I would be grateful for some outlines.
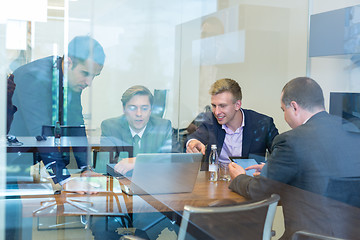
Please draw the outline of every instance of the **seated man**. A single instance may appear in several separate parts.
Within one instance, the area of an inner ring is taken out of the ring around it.
[[[210,91],[211,97],[212,113],[208,120],[203,122],[197,130],[188,137],[187,148],[187,152],[193,153],[198,152],[206,153],[206,158],[209,156],[211,144],[216,144],[220,162],[229,163],[228,156],[238,156],[255,158],[259,162],[263,161],[267,150],[269,151],[274,137],[278,135],[278,131],[273,122],[272,118],[254,111],[241,108],[242,102],[242,95],[241,88],[237,82],[231,79],[224,78],[216,81],[211,87]]]
[[[138,153],[151,153],[174,152],[180,152],[180,145],[173,136],[171,122],[168,120],[156,117],[151,115],[151,110],[153,102],[153,95],[146,87],[138,85],[129,88],[124,93],[121,100],[123,105],[124,115],[117,117],[105,120],[101,123],[102,137],[109,137],[110,140],[122,142],[122,144],[131,145],[134,147],[134,154],[135,158]],[[123,160],[118,163],[115,168],[117,171],[123,174],[132,168],[133,164],[124,164],[128,160]]]
[[[156,117],[151,115],[151,111],[153,102],[153,96],[149,89],[143,86],[138,85],[131,87],[125,91],[121,99],[124,111],[124,115],[117,117],[105,120],[101,123],[102,136],[106,137],[105,141],[109,140],[114,142],[117,146],[119,144],[132,145],[134,148],[134,156],[140,153],[180,152],[180,144],[173,138],[171,122],[168,120]],[[172,228],[171,222],[154,209],[153,213],[133,213],[133,220],[132,224],[136,229],[135,235],[145,238],[155,239],[155,236],[159,235],[162,229],[168,227]],[[119,239],[122,234],[117,229],[126,228],[121,218],[111,218],[107,220],[110,224],[106,227],[106,222],[104,218],[100,217],[95,217],[90,226],[95,239],[105,238],[108,239]],[[133,169],[134,163],[134,159],[123,159],[116,164],[115,170],[122,174],[124,174]],[[104,231],[105,227],[108,230]]]
[[[340,203],[323,197],[338,194],[342,195],[349,194],[354,200],[359,190],[354,188],[352,192],[344,192],[344,189],[338,189],[334,193],[329,187],[332,180],[338,178],[359,178],[360,158],[360,134],[348,132],[343,129],[343,120],[329,114],[325,111],[323,91],[317,82],[310,78],[300,77],[292,80],[285,85],[281,95],[281,108],[284,113],[285,120],[292,129],[277,136],[274,140],[272,148],[272,153],[266,164],[262,166],[256,165],[252,167],[261,172],[260,176],[252,177],[246,175],[243,168],[234,163],[228,164],[232,181],[229,188],[243,196],[250,199],[257,199],[275,193],[280,194],[285,220],[285,232],[281,239],[289,239],[293,233],[300,230],[333,236],[346,239],[355,239],[359,236],[358,223],[354,221],[348,221],[348,219],[358,219],[358,217],[350,217],[356,208],[342,208]],[[340,207],[344,211],[333,212]],[[323,220],[330,220],[325,225]]]

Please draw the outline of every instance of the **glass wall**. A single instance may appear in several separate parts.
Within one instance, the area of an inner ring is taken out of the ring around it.
[[[340,60],[343,68],[334,62],[329,72],[328,62],[339,61],[332,59],[308,59],[308,38],[309,4],[306,0],[249,1],[245,0],[187,0],[175,1],[153,0],[37,0],[27,1],[14,0],[0,3],[0,40],[1,116],[15,115],[8,136],[11,143],[1,140],[0,181],[2,188],[2,235],[5,239],[35,239],[52,234],[59,239],[92,238],[93,229],[90,225],[89,211],[94,215],[92,204],[110,201],[108,196],[96,194],[81,198],[80,208],[71,196],[54,200],[53,191],[65,189],[79,191],[91,189],[94,193],[108,188],[108,180],[91,178],[107,172],[107,163],[129,157],[133,154],[124,148],[119,157],[109,154],[105,147],[109,144],[124,146],[132,146],[132,138],[129,126],[134,130],[150,129],[152,123],[160,128],[154,128],[150,139],[154,146],[149,152],[166,152],[178,148],[180,152],[185,152],[185,140],[190,130],[189,126],[199,114],[209,109],[210,101],[209,89],[212,83],[221,78],[232,78],[239,82],[243,92],[242,108],[252,109],[272,117],[280,133],[289,130],[280,107],[280,96],[283,85],[294,77],[309,75],[319,81],[325,92],[325,101],[329,101],[329,92],[334,90],[333,86],[344,86],[334,80],[329,84],[327,76],[341,76],[348,84],[346,89],[340,88],[335,90],[358,91],[355,69],[348,70],[349,60]],[[63,126],[76,127],[76,134],[63,127],[60,146],[64,152],[54,152],[56,129],[50,128],[58,123]],[[131,141],[105,143],[101,141],[104,136],[124,135],[124,128]],[[6,81],[10,73],[14,74],[15,91],[11,101],[17,108],[16,112],[9,101],[11,96],[4,91],[11,82]],[[312,1],[310,5],[313,9],[310,15],[321,11],[320,6],[326,5],[325,1]],[[0,117],[2,139],[7,139],[6,118]],[[62,201],[66,215],[55,214],[62,209],[50,204]],[[83,37],[74,46],[70,42],[78,35]],[[141,94],[133,99],[132,91],[142,90]],[[84,139],[85,143],[75,143],[74,136]],[[115,185],[113,191],[118,194],[122,191],[119,185]],[[100,214],[108,206],[104,203],[102,208],[95,211]],[[148,204],[139,199],[139,206]],[[154,96],[153,102],[148,96],[148,92]],[[51,150],[44,145],[51,142]],[[17,148],[26,145],[29,149]],[[151,233],[154,240],[157,233]],[[70,174],[75,186],[69,179]],[[93,171],[87,171],[90,165]]]

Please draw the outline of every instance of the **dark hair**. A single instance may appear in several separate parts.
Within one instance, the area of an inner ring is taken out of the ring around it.
[[[298,105],[307,110],[311,112],[316,108],[324,108],[324,101],[323,92],[320,86],[317,82],[310,78],[306,77],[300,77],[293,79],[287,83],[284,87],[282,91],[283,92],[282,101],[286,107],[289,107],[291,101],[295,101]]]
[[[105,58],[105,54],[103,48],[98,41],[88,36],[78,36],[74,38],[73,38],[68,45],[68,55],[71,59],[73,61],[73,65],[76,66],[79,62],[84,63],[87,59],[91,59],[96,63],[100,65],[104,65]]]
[[[235,102],[238,100],[242,100],[242,93],[241,88],[238,83],[234,80],[227,78],[222,79],[218,80],[214,83],[213,83],[209,91],[210,94],[213,95],[219,94],[227,91],[231,93],[232,93],[233,97],[234,97],[233,102]]]
[[[149,89],[144,86],[140,85],[136,85],[127,89],[123,94],[121,100],[123,104],[123,107],[125,107],[126,103],[133,97],[136,95],[142,95],[150,97],[149,98],[150,104],[152,107],[153,103],[153,95],[150,91]]]

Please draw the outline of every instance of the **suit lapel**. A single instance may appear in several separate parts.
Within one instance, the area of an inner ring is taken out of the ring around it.
[[[222,125],[219,124],[213,114],[213,123],[215,127],[216,125],[216,131],[217,131],[215,136],[217,136],[216,142],[218,155],[220,155],[221,151],[225,138],[226,133],[224,129],[222,129]],[[210,147],[209,148],[210,150]],[[210,151],[209,152],[210,154]]]
[[[120,139],[122,139],[122,140],[130,145],[132,145],[132,137],[127,120],[124,114],[120,119],[119,125],[120,125],[119,131]]]
[[[243,110],[245,117],[245,125],[243,129],[242,146],[242,156],[248,156],[249,154],[251,143],[251,139],[253,139],[253,132],[251,128],[251,122],[252,120],[249,114],[247,114],[247,111],[243,109]]]

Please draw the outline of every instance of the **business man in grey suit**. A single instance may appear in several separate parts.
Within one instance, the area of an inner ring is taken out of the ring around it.
[[[284,112],[284,116],[286,121],[292,129],[275,137],[272,147],[272,152],[265,166],[257,165],[251,168],[256,168],[261,172],[260,176],[251,177],[246,175],[244,169],[236,164],[228,164],[232,181],[229,188],[248,198],[257,198],[277,191],[281,196],[285,221],[285,233],[281,239],[288,239],[292,233],[298,230],[311,230],[319,233],[344,237],[350,232],[348,228],[346,230],[338,224],[330,225],[336,221],[336,217],[330,219],[329,211],[335,211],[328,207],[328,199],[321,197],[326,195],[329,182],[331,178],[346,177],[360,177],[360,134],[348,132],[343,129],[342,120],[325,112],[323,93],[321,87],[312,79],[305,77],[299,77],[288,82],[283,89],[281,96],[281,108]]]
[[[151,110],[153,103],[153,96],[149,89],[141,85],[137,85],[131,87],[125,91],[121,99],[124,111],[124,115],[117,117],[105,120],[101,123],[102,136],[111,141],[118,142],[121,144],[133,145],[135,157],[139,153],[153,153],[176,152],[180,152],[180,145],[173,136],[171,122],[168,120],[156,117],[151,115]],[[151,213],[134,213],[132,223],[136,230],[135,235],[148,239],[149,232],[155,235],[160,234],[161,230],[167,226],[172,226],[170,222],[159,212]],[[118,239],[122,236],[115,230],[120,227],[125,227],[115,218],[111,218],[105,221],[102,217],[95,217],[92,225],[90,226],[95,239]],[[114,169],[121,174],[125,174],[133,169],[135,160],[126,158],[118,162]],[[144,230],[153,225],[148,232]],[[107,225],[107,221],[111,224]]]
[[[153,96],[149,89],[141,85],[137,85],[131,87],[125,91],[121,99],[123,106],[124,114],[121,116],[105,120],[101,123],[102,136],[107,137],[113,141],[117,142],[118,141],[127,145],[133,145],[135,158],[138,153],[152,153],[175,152],[180,152],[180,146],[177,140],[173,136],[171,122],[168,120],[156,117],[151,115],[151,110],[153,103]],[[120,161],[118,165],[114,168],[121,173],[125,173],[129,170],[124,161]]]

